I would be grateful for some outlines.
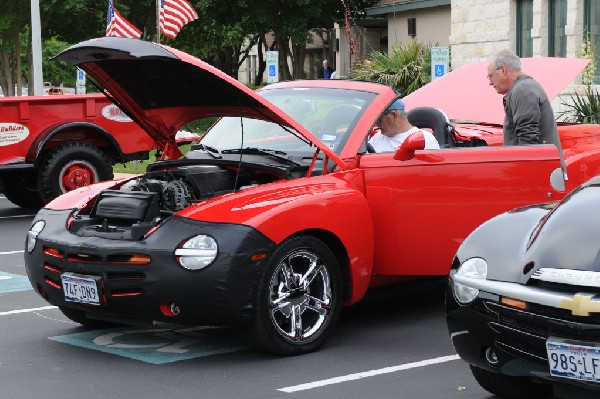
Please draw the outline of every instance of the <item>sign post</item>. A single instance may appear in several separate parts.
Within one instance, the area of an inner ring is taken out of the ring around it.
[[[76,94],[86,94],[86,72],[78,68],[77,69],[76,90]]]
[[[275,83],[279,82],[278,59],[278,51],[267,51],[266,54],[267,81],[267,83]]]
[[[449,72],[448,70],[449,64],[449,47],[431,47],[431,79],[434,80],[441,77]]]

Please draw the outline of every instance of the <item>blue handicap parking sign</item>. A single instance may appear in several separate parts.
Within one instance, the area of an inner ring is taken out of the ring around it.
[[[238,351],[248,349],[248,346],[240,333],[233,329],[204,327],[192,327],[172,329],[163,329],[159,328],[145,329],[127,327],[111,328],[59,336],[49,337],[49,339],[59,342],[121,356],[153,364],[161,364],[202,357]]]
[[[275,76],[276,70],[276,69],[275,65],[269,65],[269,76]]]
[[[4,272],[0,272],[0,293],[12,292],[32,290],[32,287],[27,277],[15,274],[8,273]]]
[[[435,68],[435,75],[436,77],[440,77],[444,75],[445,65],[436,65]]]

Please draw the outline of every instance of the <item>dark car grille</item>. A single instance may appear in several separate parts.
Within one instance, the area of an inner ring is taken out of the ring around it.
[[[43,278],[47,285],[57,290],[62,290],[61,274],[68,271],[76,271],[80,274],[86,274],[102,276],[105,297],[111,298],[139,296],[144,294],[142,286],[146,278],[145,272],[131,269],[137,267],[126,262],[134,254],[119,254],[99,255],[45,248],[46,259],[43,266],[44,270]]]
[[[544,316],[561,320],[577,323],[582,323],[588,325],[600,325],[600,314],[594,313],[589,316],[577,316],[573,315],[571,311],[567,309],[562,309],[540,305],[532,303],[529,303],[527,307],[527,311],[536,314],[543,314]]]
[[[486,302],[487,308],[497,314],[497,322],[491,322],[490,327],[499,333],[498,345],[515,356],[546,365],[547,364],[546,343],[547,337],[567,338],[576,340],[596,342],[600,341],[600,316],[594,315],[589,317],[573,316],[570,311],[545,306],[529,304],[527,311],[522,311],[491,302]]]

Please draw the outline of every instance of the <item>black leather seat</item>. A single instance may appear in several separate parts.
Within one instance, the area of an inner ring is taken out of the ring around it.
[[[444,113],[439,109],[431,107],[417,107],[410,110],[407,114],[408,119],[411,124],[416,127],[426,129],[431,129],[441,148],[453,147],[455,146],[455,142],[453,134],[454,128]]]

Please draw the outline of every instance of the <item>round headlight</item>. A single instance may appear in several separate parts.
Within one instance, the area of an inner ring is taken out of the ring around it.
[[[193,237],[184,242],[179,248],[175,250],[175,255],[178,262],[181,266],[189,270],[200,270],[211,264],[217,256],[218,252],[218,246],[216,240],[210,236],[201,234]]]
[[[456,275],[460,275],[472,278],[481,279],[486,279],[487,275],[487,264],[485,260],[481,258],[470,258],[461,265],[457,270]],[[453,290],[456,300],[461,304],[465,305],[470,303],[478,297],[479,289],[467,286],[453,281]]]
[[[42,220],[38,220],[32,225],[30,229],[27,233],[27,237],[26,248],[29,254],[30,253],[31,253],[35,247],[37,239],[38,234],[42,231],[45,226],[45,222]]]

